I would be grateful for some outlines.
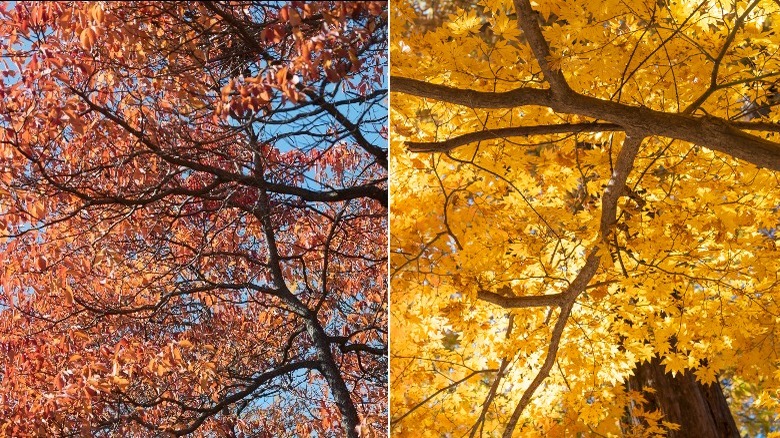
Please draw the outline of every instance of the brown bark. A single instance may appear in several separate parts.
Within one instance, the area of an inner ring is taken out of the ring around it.
[[[705,385],[698,382],[692,372],[678,373],[674,376],[666,372],[659,358],[653,358],[652,361],[639,364],[626,384],[629,390],[642,391],[646,388],[651,388],[656,392],[643,394],[648,401],[644,410],[651,411],[658,409],[664,414],[664,420],[680,425],[680,429],[669,433],[669,438],[698,438],[702,437],[723,438],[740,438],[739,433],[719,383]]]

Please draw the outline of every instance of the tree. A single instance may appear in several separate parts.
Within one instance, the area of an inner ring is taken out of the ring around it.
[[[0,228],[4,231],[0,245],[0,349],[0,433],[4,436],[384,436],[387,382],[386,211],[387,202],[386,89],[387,11],[383,2],[18,2],[2,11],[0,27],[2,118],[0,122]]]
[[[775,348],[778,332],[778,172],[780,168],[780,113],[775,109],[780,37],[772,27],[780,18],[777,1],[696,2],[638,1],[625,2],[503,1],[484,0],[477,2],[394,3],[391,44],[392,142],[391,288],[393,292],[391,327],[391,432],[398,436],[414,436],[421,427],[431,436],[642,436],[768,436],[777,431],[780,359]],[[445,19],[434,15],[447,10],[456,11]]]

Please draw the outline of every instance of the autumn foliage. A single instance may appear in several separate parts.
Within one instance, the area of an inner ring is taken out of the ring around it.
[[[387,203],[386,92],[386,4],[379,2],[18,2],[0,13],[0,169],[0,436],[180,436],[194,432],[196,436],[384,436],[386,408],[386,207]]]
[[[772,436],[780,413],[780,359],[776,346],[780,335],[779,228],[780,121],[778,83],[780,76],[780,5],[771,1],[453,1],[393,3],[391,32],[392,147],[391,276],[391,433],[396,436],[477,436],[529,437],[598,436],[740,436]],[[693,376],[692,387],[709,388],[729,407],[704,406],[720,414],[717,433],[680,429],[679,418],[699,415],[691,409],[676,413],[660,401],[663,393],[679,408],[688,396],[681,388],[654,388],[646,368],[671,376]]]

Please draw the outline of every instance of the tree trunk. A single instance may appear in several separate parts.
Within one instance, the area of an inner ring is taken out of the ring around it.
[[[646,411],[660,410],[663,414],[663,420],[679,424],[681,429],[669,433],[669,438],[698,438],[702,437],[723,438],[741,438],[719,383],[704,385],[698,382],[692,372],[678,373],[674,377],[666,371],[659,358],[654,358],[649,362],[638,364],[633,376],[626,382],[629,390],[643,391],[646,387],[654,389],[655,393],[642,393],[648,402],[644,407]]]

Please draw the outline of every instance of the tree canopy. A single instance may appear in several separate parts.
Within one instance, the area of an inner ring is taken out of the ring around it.
[[[0,436],[384,436],[387,398],[387,129],[387,10],[384,2],[16,2],[0,10],[0,235]]]
[[[779,414],[780,256],[776,245],[780,235],[780,117],[777,81],[780,77],[780,5],[772,1],[685,1],[649,0],[582,2],[509,0],[451,1],[436,2],[395,1],[392,8],[391,208],[391,433],[396,436],[667,436],[679,427],[647,403],[652,394],[627,384],[640,365],[656,362],[671,374],[693,374],[701,384],[721,383],[742,434],[769,436]]]

